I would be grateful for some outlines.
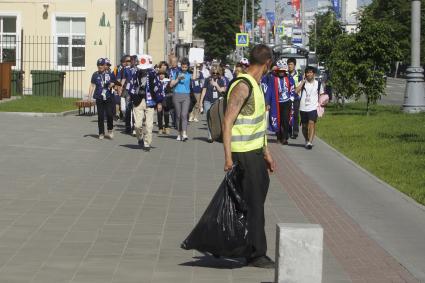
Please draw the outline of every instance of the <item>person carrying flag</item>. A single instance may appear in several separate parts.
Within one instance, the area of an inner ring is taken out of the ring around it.
[[[296,95],[295,88],[295,83],[293,78],[287,74],[288,68],[287,63],[282,60],[278,60],[274,65],[271,72],[263,78],[262,83],[263,89],[265,93],[265,97],[267,108],[269,111],[269,130],[275,132],[277,136],[277,140],[284,145],[288,145],[289,133],[289,127],[292,104]]]

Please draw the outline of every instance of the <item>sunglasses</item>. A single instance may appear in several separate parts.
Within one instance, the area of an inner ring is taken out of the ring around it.
[[[131,63],[131,60],[126,60],[125,62]]]

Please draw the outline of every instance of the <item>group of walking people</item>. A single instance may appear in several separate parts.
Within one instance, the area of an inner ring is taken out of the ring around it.
[[[211,63],[196,63],[191,65],[186,58],[178,61],[176,57],[172,57],[169,64],[163,61],[154,66],[150,55],[134,56],[124,55],[121,60],[121,64],[112,69],[110,60],[106,58],[100,58],[97,62],[98,71],[93,74],[89,91],[89,97],[95,99],[98,111],[98,117],[99,139],[108,138],[114,138],[113,123],[120,116],[125,122],[126,133],[135,135],[141,148],[147,151],[151,150],[155,111],[159,134],[171,134],[171,127],[177,130],[176,140],[185,141],[189,140],[188,131],[189,122],[199,122],[201,114],[207,113],[213,103],[225,94],[232,79],[244,73],[249,66],[249,60],[244,58],[236,64],[232,72],[229,66]],[[286,60],[278,60],[273,63],[271,68],[261,79],[261,86],[265,97],[266,109],[268,113],[268,129],[276,134],[277,141],[286,146],[290,139],[296,139],[299,133],[299,124],[301,123],[306,149],[312,149],[315,132],[315,126],[318,118],[317,107],[320,106],[319,98],[324,92],[324,86],[315,78],[316,68],[307,66],[303,74],[295,68],[297,63],[296,58],[290,58]],[[207,138],[208,142],[214,142],[208,130]],[[104,122],[106,116],[107,130],[105,135]]]
[[[172,57],[169,64],[163,60],[154,66],[152,62],[152,57],[148,55],[131,56],[126,55],[121,58],[120,64],[112,69],[109,58],[100,58],[97,62],[97,70],[92,76],[88,95],[88,99],[95,99],[98,112],[98,121],[99,139],[114,138],[113,126],[114,120],[121,118],[125,123],[125,132],[136,136],[139,144],[143,150],[150,151],[152,144],[152,136],[156,111],[158,133],[162,135],[169,135],[173,127],[177,132],[176,141],[185,141],[189,140],[188,131],[188,122],[199,122],[201,114],[206,113],[214,102],[224,94],[231,79],[239,74],[247,67],[247,63],[239,63],[235,68],[234,72],[230,71],[229,66],[219,64],[215,62],[210,63],[196,62],[190,64],[188,59],[184,58],[179,61],[176,57]],[[104,121],[106,116],[107,123],[107,132],[105,132]],[[209,133],[208,134],[208,141],[213,142]]]

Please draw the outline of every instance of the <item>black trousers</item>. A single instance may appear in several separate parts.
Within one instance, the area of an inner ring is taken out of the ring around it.
[[[266,198],[270,181],[262,148],[257,150],[241,153],[232,153],[232,158],[234,162],[239,164],[242,170],[240,184],[242,191],[243,198],[247,205],[248,240],[251,256],[251,258],[266,255],[267,249],[267,245],[265,229],[264,205]]]
[[[124,120],[125,120],[125,124],[126,132],[130,134],[132,133],[133,127],[133,126],[131,122],[132,116],[133,104],[131,100],[129,94],[126,98],[126,108]]]
[[[295,100],[293,103],[294,112],[293,117],[293,122],[291,126],[290,124],[290,132],[291,136],[298,136],[299,132],[299,122],[300,124],[299,118],[300,100]]]
[[[98,113],[98,124],[99,134],[105,134],[104,123],[105,116],[106,114],[107,124],[107,129],[112,131],[113,127],[113,109],[115,105],[113,98],[109,97],[107,100],[103,100],[97,99],[96,102]]]
[[[163,105],[161,106],[163,106],[161,111],[158,111],[157,109],[157,114],[158,128],[161,129],[165,128],[169,128],[169,115],[170,117],[169,109]],[[165,127],[164,125],[163,121],[164,123],[165,121]]]
[[[292,104],[292,100],[287,100],[289,101],[285,102],[279,104],[280,108],[280,130],[281,136],[280,134],[281,139],[285,140],[289,140],[290,115]]]

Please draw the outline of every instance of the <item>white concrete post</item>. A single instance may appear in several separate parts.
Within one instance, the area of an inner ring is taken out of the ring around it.
[[[299,223],[295,224],[283,223],[277,224],[276,243],[276,258],[275,283],[322,283],[323,252],[323,229],[320,225],[314,224],[303,224]]]

